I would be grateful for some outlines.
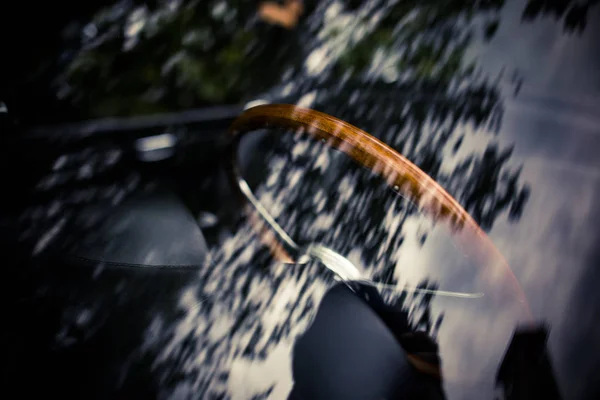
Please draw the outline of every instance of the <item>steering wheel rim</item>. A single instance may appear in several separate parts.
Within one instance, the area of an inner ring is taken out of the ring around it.
[[[489,279],[498,279],[499,272],[513,288],[518,301],[524,305],[527,314],[531,319],[531,313],[523,291],[507,262],[488,236],[466,210],[438,183],[405,157],[386,144],[361,129],[333,116],[318,111],[289,104],[267,104],[249,108],[234,120],[229,131],[231,137],[229,173],[234,189],[243,201],[247,201],[263,217],[273,230],[270,234],[262,225],[261,236],[274,254],[281,259],[289,259],[289,251],[298,252],[298,245],[279,226],[258,201],[240,172],[237,160],[238,149],[241,138],[253,131],[268,128],[282,128],[306,134],[325,143],[330,147],[343,152],[357,163],[383,178],[392,189],[412,201],[427,215],[438,221],[447,223],[452,232],[459,235],[459,240],[470,249],[469,255],[490,265]]]

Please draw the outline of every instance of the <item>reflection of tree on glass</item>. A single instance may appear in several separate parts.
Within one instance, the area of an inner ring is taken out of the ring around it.
[[[137,6],[124,1],[97,14],[81,32],[83,47],[69,65],[63,78],[61,88],[63,94],[94,115],[130,115],[182,109],[216,103],[233,102],[275,84],[284,71],[285,64],[281,58],[289,61],[295,37],[284,29],[256,22],[254,17],[255,5],[247,2],[229,1],[191,1],[186,3],[168,2],[153,7]]]
[[[534,20],[540,16],[551,16],[555,19],[563,22],[564,30],[568,32],[572,32],[577,31],[580,35],[585,28],[587,23],[587,14],[598,2],[598,0],[586,0],[582,1],[566,0],[528,0],[527,4],[522,15],[523,20],[528,21]]]
[[[477,35],[490,40],[499,28],[499,14],[504,1],[396,2],[352,2],[352,13],[338,2],[327,2],[308,8],[294,32],[257,23],[256,3],[229,1],[168,2],[137,7],[126,1],[100,12],[77,34],[74,55],[65,54],[69,66],[59,80],[59,95],[79,107],[85,116],[134,115],[178,110],[210,104],[239,101],[282,83],[280,94],[296,100],[314,99],[314,107],[347,120],[376,135],[416,164],[456,197],[481,226],[488,230],[507,211],[510,218],[519,218],[528,197],[528,189],[521,181],[518,171],[509,167],[511,151],[491,144],[479,152],[466,147],[470,137],[500,130],[503,94],[496,81],[490,80],[465,54]],[[258,273],[248,265],[269,266],[267,253],[258,251],[249,261],[245,250],[252,249],[250,231],[241,229],[225,251],[215,256],[215,264],[204,271],[182,301],[185,316],[165,317],[165,311],[157,312],[152,326],[145,322],[131,328],[129,342],[139,343],[146,334],[155,347],[142,353],[145,359],[156,360],[152,375],[166,390],[191,390],[198,396],[226,394],[231,360],[264,360],[283,340],[296,334],[295,323],[308,320],[318,298],[311,289],[320,285],[322,276],[308,275],[296,266],[283,271],[266,268]],[[345,253],[358,248],[364,263],[381,282],[394,283],[399,250],[405,238],[404,223],[418,211],[414,205],[394,203],[390,196],[376,196],[373,181],[356,188],[363,196],[353,196],[337,214],[335,194],[325,200],[324,210],[344,234],[337,250]],[[443,318],[431,312],[432,295],[415,296],[401,291],[397,307],[413,310],[411,325],[436,336]],[[300,237],[311,228],[311,219],[305,217],[312,206],[300,193],[292,193],[291,203],[284,207],[301,215],[290,228]],[[273,323],[265,316],[276,309],[271,299],[285,291],[287,282],[299,293],[284,320]],[[137,360],[137,351],[106,355],[117,365],[124,359]],[[209,326],[216,320],[236,320],[226,334]],[[286,167],[275,178],[274,190],[280,189],[292,171]],[[323,189],[321,180],[305,181],[309,194]],[[396,223],[382,230],[381,221],[387,216],[380,210],[389,210]],[[113,314],[114,326],[124,325],[128,316]],[[534,9],[531,1],[525,11],[527,17],[545,13]],[[435,290],[437,283],[422,281],[418,287]],[[268,301],[250,296],[258,289],[266,294]],[[319,239],[333,240],[332,232],[321,232]],[[317,163],[309,159],[304,168],[314,171]],[[350,173],[344,183],[358,183]],[[113,339],[99,334],[101,344]],[[133,373],[123,379],[136,381]],[[427,231],[418,238],[425,243]],[[572,29],[583,29],[577,21]],[[84,337],[83,344],[95,343]]]

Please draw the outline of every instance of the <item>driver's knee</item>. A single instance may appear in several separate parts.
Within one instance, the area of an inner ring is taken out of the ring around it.
[[[322,301],[312,324],[304,334],[297,340],[294,350],[292,366],[295,385],[290,398],[309,399],[372,399],[422,398],[431,399],[444,398],[440,380],[420,373],[411,363],[399,339],[408,332],[408,323],[406,313],[396,311],[385,305],[376,290],[356,288],[352,290],[344,284],[338,284],[328,291]],[[388,319],[398,318],[396,325],[390,326]],[[394,326],[401,331],[395,332]]]

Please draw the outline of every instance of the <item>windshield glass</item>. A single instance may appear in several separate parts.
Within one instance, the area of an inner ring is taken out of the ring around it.
[[[249,105],[285,102],[322,111],[355,125],[391,146],[440,184],[469,213],[494,244],[495,255],[482,264],[477,240],[457,241],[456,235],[376,176],[325,144],[296,133],[270,129],[240,145],[240,162],[259,201],[298,243],[322,243],[347,258],[372,280],[396,286],[380,292],[388,303],[397,302],[409,312],[411,323],[437,340],[444,374],[443,388],[448,398],[491,398],[517,385],[505,372],[523,332],[541,342],[547,372],[564,398],[584,398],[594,392],[594,354],[600,346],[596,316],[600,310],[597,264],[599,173],[600,82],[597,43],[600,15],[594,1],[298,1],[275,2],[166,0],[162,1],[99,1],[76,6],[54,20],[42,8],[32,16],[25,6],[17,13],[24,26],[38,26],[13,35],[18,52],[9,62],[0,97],[1,126],[9,139],[2,170],[13,193],[3,213],[3,246],[17,252],[15,279],[28,287],[15,312],[49,316],[41,333],[32,328],[18,343],[37,342],[31,354],[53,354],[49,349],[94,343],[110,313],[104,311],[124,300],[107,300],[106,291],[82,291],[46,310],[50,291],[41,260],[82,239],[78,226],[93,233],[108,214],[95,208],[99,202],[115,209],[140,192],[167,187],[190,209],[206,240],[210,262],[160,302],[142,296],[148,310],[130,331],[131,340],[105,360],[115,382],[135,382],[135,372],[151,377],[160,396],[286,398],[292,386],[291,357],[293,345],[310,324],[326,291],[335,284],[333,276],[317,264],[286,264],[272,254],[234,196],[225,177],[229,123]],[[443,295],[444,291],[478,296],[466,299]],[[129,321],[124,317],[110,323],[121,328]]]

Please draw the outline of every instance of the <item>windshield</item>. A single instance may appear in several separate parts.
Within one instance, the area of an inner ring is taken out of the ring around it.
[[[162,1],[99,1],[74,7],[55,20],[40,12],[17,11],[25,26],[39,26],[12,34],[18,49],[4,77],[0,111],[10,142],[2,166],[13,194],[2,218],[8,233],[2,243],[26,255],[15,266],[46,256],[57,242],[77,242],[74,226],[82,222],[80,210],[101,201],[116,207],[138,192],[165,185],[177,192],[202,228],[211,258],[209,266],[187,280],[168,304],[151,305],[123,352],[128,363],[116,374],[129,383],[137,364],[155,381],[160,396],[286,398],[292,385],[290,358],[295,339],[308,328],[324,294],[335,282],[319,265],[286,264],[272,257],[228,189],[223,174],[228,125],[248,104],[287,103],[319,110],[351,123],[391,146],[446,189],[490,238],[507,265],[501,275],[517,282],[519,302],[515,290],[494,304],[494,281],[477,282],[481,267],[468,243],[456,243],[451,232],[378,178],[325,145],[291,132],[275,132],[240,146],[241,163],[251,166],[247,177],[258,199],[297,242],[324,244],[344,256],[374,281],[397,287],[383,297],[400,299],[414,326],[429,333],[438,342],[445,377],[444,390],[448,398],[491,398],[515,385],[505,374],[515,331],[536,322],[552,380],[564,398],[584,398],[594,392],[600,299],[594,287],[600,280],[597,272],[599,147],[600,81],[597,45],[600,17],[595,1],[298,1],[275,2],[166,0]],[[55,310],[61,318],[43,332],[62,347],[92,339],[106,317],[101,311],[111,303],[92,291],[88,300]],[[22,270],[14,275],[36,296],[46,297],[44,278],[32,285]],[[447,297],[442,292],[483,294],[482,298],[462,299]],[[150,163],[138,154],[152,151],[152,160],[169,160],[167,165]],[[64,326],[91,332],[71,339]],[[89,231],[104,217],[83,222]],[[141,138],[165,134],[150,142],[135,142]]]

